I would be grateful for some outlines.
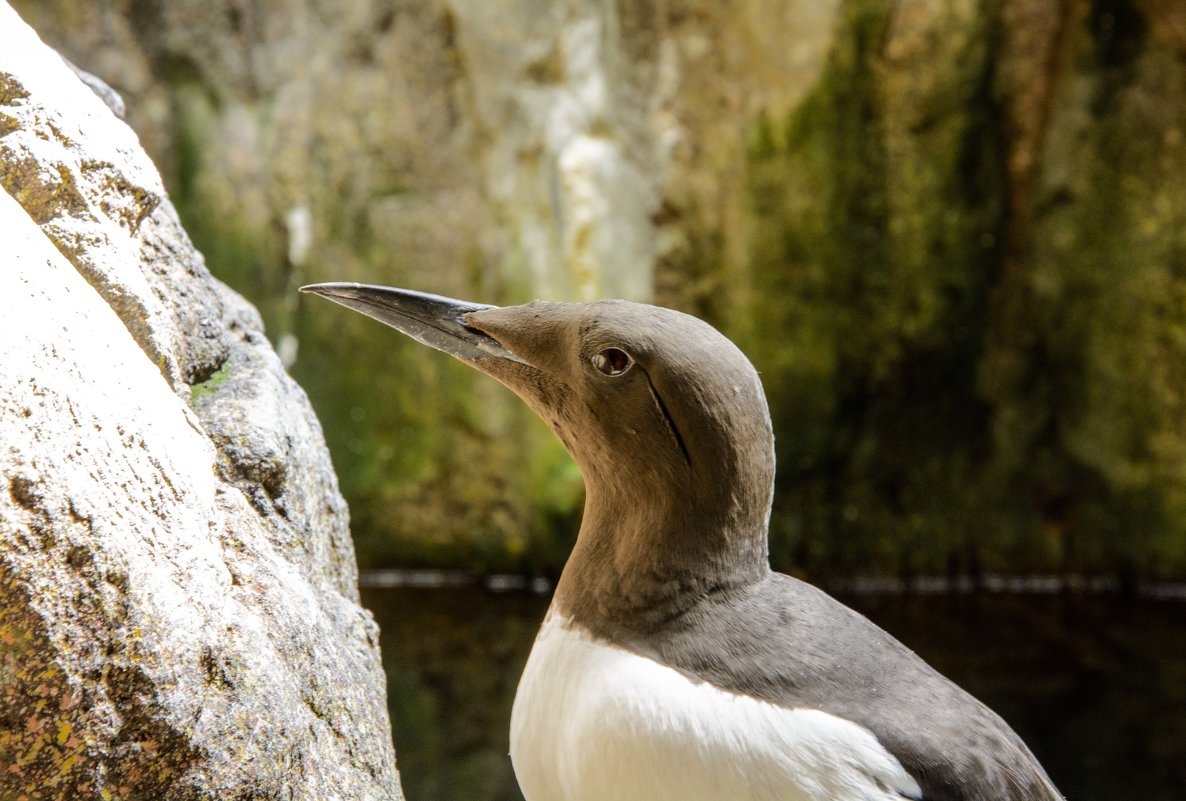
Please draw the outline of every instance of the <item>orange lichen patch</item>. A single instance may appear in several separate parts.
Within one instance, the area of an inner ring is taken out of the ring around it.
[[[93,771],[85,743],[74,732],[87,724],[88,705],[81,703],[80,691],[54,660],[54,649],[45,634],[41,620],[32,604],[26,587],[0,566],[0,640],[5,646],[0,652],[0,765],[6,765],[7,786],[21,786],[23,791],[18,797],[34,801],[85,796],[93,790]]]
[[[49,169],[33,158],[19,161],[9,160],[0,174],[0,183],[21,205],[35,222],[41,225],[62,214],[74,216],[89,214],[87,202],[79,190],[75,175],[66,164],[58,164]]]
[[[204,757],[183,734],[168,724],[158,703],[152,682],[136,664],[110,665],[100,677],[71,676],[58,664],[56,647],[48,636],[29,589],[0,563],[0,669],[0,779],[0,789],[18,788],[27,801],[54,801],[100,795],[105,798],[165,796]],[[132,663],[139,661],[139,653],[123,655]],[[138,627],[132,634],[139,639]]]
[[[29,97],[29,94],[15,76],[9,73],[0,73],[0,105],[9,106],[18,105],[19,102]]]

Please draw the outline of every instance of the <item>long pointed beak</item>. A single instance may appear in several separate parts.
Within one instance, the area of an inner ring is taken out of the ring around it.
[[[467,314],[497,307],[467,302],[431,294],[396,288],[347,282],[332,282],[302,286],[299,291],[319,295],[377,320],[428,346],[469,362],[491,357],[527,364],[492,337],[468,324]]]

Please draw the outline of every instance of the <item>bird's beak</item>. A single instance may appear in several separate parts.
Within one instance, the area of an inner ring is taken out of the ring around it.
[[[346,282],[332,282],[302,286],[300,291],[319,295],[378,320],[424,344],[470,363],[493,357],[522,364],[529,364],[509,351],[497,340],[467,323],[467,316],[473,312],[498,308],[490,305],[473,303],[410,290]]]

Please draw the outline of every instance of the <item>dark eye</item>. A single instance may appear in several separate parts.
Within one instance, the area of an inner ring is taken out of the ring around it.
[[[626,372],[634,363],[632,358],[623,350],[616,348],[608,348],[595,354],[591,358],[591,362],[596,369],[608,376],[617,376]]]

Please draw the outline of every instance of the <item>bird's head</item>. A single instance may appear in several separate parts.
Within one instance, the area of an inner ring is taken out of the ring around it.
[[[624,301],[573,303],[536,302],[499,308],[398,289],[332,282],[302,288],[368,315],[497,379],[521,397],[554,431],[583,470],[588,497],[583,532],[613,531],[616,538],[649,540],[651,547],[672,547],[669,537],[685,537],[684,548],[697,539],[718,538],[711,550],[743,548],[763,557],[773,479],[773,440],[765,398],[756,370],[732,342],[701,320],[673,310]],[[691,558],[700,548],[686,547]]]

